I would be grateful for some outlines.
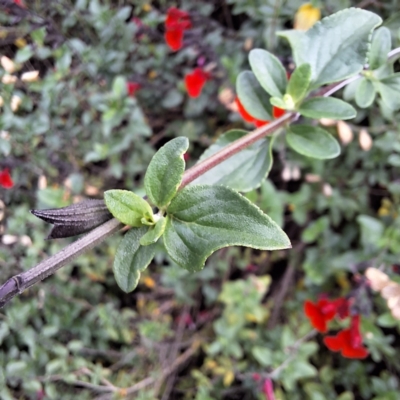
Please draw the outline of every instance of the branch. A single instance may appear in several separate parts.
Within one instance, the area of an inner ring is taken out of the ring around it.
[[[31,286],[56,272],[59,269],[81,254],[97,245],[124,226],[114,218],[103,224],[75,242],[69,245],[59,252],[40,263],[26,272],[13,276],[0,287],[0,308],[9,302],[15,296]],[[179,189],[183,188],[200,176],[211,169],[249,146],[259,140],[271,134],[288,123],[296,120],[300,116],[296,113],[290,112],[269,124],[255,130],[227,146],[208,158],[200,162],[185,172]],[[329,96],[354,80],[359,79],[360,75],[358,75],[341,82],[333,84],[319,91],[317,95]],[[388,53],[388,61],[393,63],[400,55],[400,47]]]

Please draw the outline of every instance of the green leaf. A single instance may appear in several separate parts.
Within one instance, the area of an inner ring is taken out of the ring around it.
[[[283,109],[285,109],[287,108],[287,104],[286,103],[282,98],[278,97],[271,97],[270,100],[271,104],[276,107]]]
[[[373,102],[375,98],[376,94],[376,90],[374,84],[368,79],[362,79],[356,90],[355,96],[355,100],[357,105],[362,108],[366,108],[370,106]]]
[[[162,216],[161,216],[155,225],[151,226],[149,229],[143,236],[140,240],[140,244],[143,246],[147,246],[157,242],[157,240],[161,237],[164,232],[166,225],[166,220],[167,219]]]
[[[391,40],[391,34],[389,29],[385,27],[381,27],[375,31],[372,38],[371,47],[368,55],[369,63],[369,69],[374,70],[387,63],[387,56],[390,50],[392,45]]]
[[[272,108],[269,101],[270,97],[267,92],[263,89],[253,73],[249,71],[244,71],[239,74],[236,83],[236,88],[239,99],[241,103],[249,114],[255,118],[260,120],[267,121],[272,120]]]
[[[167,225],[163,236],[166,249],[171,258],[180,266],[191,271],[197,271],[203,268],[205,261],[214,251],[227,246],[246,246],[262,250],[277,250],[291,247],[289,239],[279,226],[251,202],[232,189],[222,186],[195,185],[187,187],[180,191],[172,201],[167,210]]]
[[[142,218],[149,222],[154,222],[153,217],[153,212],[149,204],[142,198],[131,191],[123,190],[109,190],[104,193],[104,199],[107,207],[113,216],[124,224],[134,227],[139,227],[143,225]]]
[[[366,215],[359,215],[357,218],[357,222],[359,223],[361,231],[361,242],[365,247],[369,247],[378,248],[378,243],[382,236],[385,228],[383,223],[379,220],[370,216]]]
[[[117,283],[122,290],[128,293],[135,289],[140,279],[140,272],[144,271],[150,263],[155,254],[155,244],[144,246],[140,246],[140,239],[145,234],[147,229],[146,227],[130,229],[124,236],[116,251],[113,267],[115,278]]]
[[[376,83],[377,90],[380,94],[385,105],[394,111],[400,109],[400,95],[399,97],[400,89],[400,73],[396,73],[387,77]]]
[[[331,136],[327,131],[319,127],[304,125],[293,125],[288,129],[286,137],[287,142],[292,149],[299,153],[308,157],[320,159],[329,159],[337,157],[340,153],[340,146],[336,139]]]
[[[114,80],[113,82],[112,89],[113,94],[118,98],[120,98],[126,95],[126,79],[122,76],[117,76]]]
[[[382,22],[382,18],[371,12],[355,8],[351,8],[340,11],[317,22],[312,28],[305,32],[293,30],[278,32],[279,36],[284,37],[289,41],[293,51],[295,65],[310,64],[312,72],[312,81],[311,90],[325,84],[339,81],[359,73],[363,68],[369,48],[369,40],[372,30]]]
[[[286,93],[290,95],[293,99],[295,103],[302,100],[306,96],[308,87],[309,87],[311,80],[311,69],[310,64],[302,64],[295,69],[291,76],[288,84]]]
[[[356,110],[349,104],[340,99],[329,97],[313,97],[303,102],[300,106],[298,111],[302,115],[311,118],[319,119],[322,118],[326,118],[338,120],[344,120],[354,118],[356,115]]]
[[[265,50],[259,49],[252,49],[249,54],[249,60],[251,68],[260,84],[271,96],[281,97],[286,93],[287,79],[286,72],[280,60],[272,54]]]
[[[144,183],[146,193],[153,204],[160,208],[165,207],[175,195],[181,182],[185,167],[185,162],[182,155],[187,151],[189,144],[187,137],[177,137],[167,143],[159,149],[152,159],[145,174]]]
[[[195,180],[192,184],[226,185],[236,190],[244,192],[249,191],[260,186],[260,184],[270,171],[272,164],[272,139],[268,138],[257,142],[221,163]],[[229,144],[247,134],[245,130],[231,130],[220,136],[217,141],[202,154],[199,161],[209,157]]]

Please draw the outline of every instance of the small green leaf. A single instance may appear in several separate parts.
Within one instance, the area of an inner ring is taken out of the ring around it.
[[[370,106],[373,102],[375,98],[376,94],[376,90],[374,84],[368,79],[362,79],[356,90],[355,99],[357,105],[362,108],[366,108]]]
[[[287,142],[292,149],[299,153],[308,157],[320,159],[329,159],[337,157],[340,153],[340,146],[336,139],[331,136],[328,132],[321,128],[313,126],[303,125],[293,125],[288,129],[286,137]]]
[[[266,177],[270,170],[272,165],[272,139],[266,138],[257,142],[221,163],[195,180],[192,184],[226,185],[238,191],[246,192],[258,187],[262,181]],[[209,157],[232,142],[248,134],[243,130],[231,130],[220,136],[217,141],[202,154],[199,161]]]
[[[287,89],[287,94],[291,95],[295,103],[302,100],[306,96],[308,87],[309,87],[311,80],[311,69],[310,64],[302,64],[295,69],[290,78]]]
[[[279,36],[284,37],[289,41],[293,51],[295,65],[310,64],[312,72],[312,83],[310,89],[315,89],[325,84],[340,81],[361,72],[366,61],[366,56],[369,49],[369,39],[374,28],[381,24],[382,20],[379,16],[371,12],[360,9],[352,8],[343,10],[324,18],[310,29],[304,32],[293,30],[278,32]]]
[[[269,101],[270,97],[267,92],[263,89],[253,73],[249,71],[244,71],[239,74],[236,83],[236,88],[239,99],[241,103],[249,114],[255,118],[264,121],[272,120],[272,108]]]
[[[134,227],[139,227],[143,225],[142,218],[149,222],[153,222],[153,212],[149,204],[142,198],[131,191],[123,190],[109,190],[104,193],[104,199],[107,207],[113,216],[124,224]]]
[[[389,29],[385,27],[381,27],[375,31],[372,38],[371,47],[368,55],[369,63],[369,69],[374,70],[387,63],[387,55],[391,49],[392,44],[391,41],[391,34]]]
[[[113,268],[114,273],[117,283],[122,290],[128,293],[135,289],[140,279],[140,272],[144,271],[150,263],[155,254],[155,244],[144,246],[140,246],[140,239],[145,234],[147,229],[146,227],[130,229],[124,236],[117,249],[114,261]]]
[[[285,68],[277,57],[265,50],[261,49],[252,49],[249,54],[249,60],[251,68],[260,84],[271,96],[281,97],[286,93],[287,79]]]
[[[400,89],[400,73],[396,73],[387,77],[376,83],[377,90],[380,94],[385,105],[389,108],[394,111],[400,109],[400,95],[399,97]]]
[[[286,109],[287,106],[285,102],[282,98],[278,97],[271,97],[270,100],[271,104],[276,107],[283,109]]]
[[[354,118],[356,115],[356,110],[349,104],[340,99],[329,97],[313,97],[303,102],[300,106],[298,111],[302,115],[306,117],[318,119],[322,118],[326,118],[338,120],[344,120]]]
[[[148,230],[142,237],[140,240],[140,244],[143,246],[147,246],[157,242],[157,240],[161,237],[164,232],[166,225],[166,220],[167,219],[162,216],[161,216],[155,225],[151,226]]]
[[[126,95],[126,79],[122,76],[117,76],[114,80],[113,82],[112,89],[113,94],[118,98],[120,98]]]
[[[180,266],[191,271],[197,271],[202,269],[207,258],[215,251],[223,247],[238,245],[264,250],[273,250],[289,248],[291,243],[281,228],[257,207],[237,192],[229,188],[222,186],[197,185],[187,187],[180,191],[172,201],[167,210],[167,225],[163,236],[166,249],[171,258]]]
[[[160,208],[165,207],[175,195],[181,182],[185,167],[185,162],[182,155],[187,151],[189,144],[187,137],[177,137],[167,143],[159,149],[152,159],[148,167],[144,180],[144,184],[146,193],[153,204]]]

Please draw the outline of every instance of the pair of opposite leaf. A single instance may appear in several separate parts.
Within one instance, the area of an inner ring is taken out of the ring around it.
[[[114,271],[117,282],[123,290],[129,292],[137,286],[141,272],[148,266],[155,254],[157,241],[162,235],[164,245],[170,258],[180,266],[191,271],[198,271],[203,267],[206,260],[214,251],[226,246],[241,245],[263,250],[276,250],[290,247],[290,241],[281,228],[257,207],[237,192],[225,186],[195,185],[186,187],[178,191],[183,175],[185,167],[183,156],[188,147],[188,138],[179,137],[170,141],[159,150],[153,158],[148,168],[144,181],[145,190],[150,203],[132,192],[121,190],[112,190],[105,192],[105,202],[113,216],[123,223],[132,227],[125,235],[118,247],[114,262]],[[154,215],[151,205],[158,208],[158,213]]]

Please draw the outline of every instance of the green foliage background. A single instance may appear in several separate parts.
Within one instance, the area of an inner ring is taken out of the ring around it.
[[[123,398],[124,392],[106,393],[108,383],[123,389],[150,377],[150,384],[128,396],[139,399],[262,399],[261,384],[254,381],[251,374],[269,372],[290,360],[274,377],[277,399],[304,400],[398,399],[399,387],[399,322],[393,319],[382,299],[367,292],[360,282],[367,261],[376,266],[400,262],[400,150],[399,117],[377,101],[368,109],[357,108],[357,117],[350,122],[355,138],[335,160],[311,160],[294,153],[279,138],[274,145],[274,162],[268,180],[247,196],[284,227],[295,249],[270,253],[238,248],[222,249],[210,258],[202,272],[192,274],[179,268],[157,247],[155,260],[143,274],[138,288],[131,294],[121,292],[112,275],[112,264],[119,238],[115,236],[16,299],[0,313],[0,399],[100,399]],[[127,189],[143,195],[143,175],[154,152],[168,140],[181,135],[190,138],[189,167],[224,131],[246,127],[237,114],[229,112],[218,100],[218,92],[227,87],[234,89],[237,75],[248,67],[247,55],[250,48],[267,48],[290,67],[291,57],[287,43],[274,34],[291,26],[295,12],[303,1],[228,0],[223,2],[183,1],[176,5],[191,12],[194,27],[187,35],[188,46],[173,54],[163,40],[163,21],[172,2],[64,0],[56,2],[29,2],[29,8],[21,8],[10,1],[0,12],[0,52],[21,64],[21,72],[38,69],[42,78],[37,82],[0,86],[5,103],[0,116],[0,143],[0,169],[9,168],[16,184],[12,190],[0,189],[0,198],[5,204],[5,215],[1,222],[0,267],[2,282],[61,249],[69,240],[45,241],[49,227],[28,213],[31,208],[58,207],[70,204],[76,196],[100,195],[107,189]],[[365,361],[349,360],[328,351],[303,314],[303,302],[324,293],[331,297],[355,295],[362,301],[364,339],[372,355]],[[185,91],[183,78],[202,56],[216,67],[200,98],[190,100]],[[393,1],[369,3],[367,9],[378,13],[392,33],[393,48],[399,46],[400,16]],[[321,3],[323,16],[357,3],[331,0]],[[361,149],[356,136],[365,127],[373,138],[373,148],[368,152]],[[301,178],[288,181],[282,179],[283,168],[301,169]],[[126,95],[126,81],[140,82],[141,88],[135,98]],[[19,110],[13,113],[8,105],[13,93],[23,98]],[[16,243],[6,245],[5,234],[17,237]],[[319,182],[310,182],[306,175],[319,175]],[[177,360],[179,368],[163,375]],[[143,26],[130,21],[134,15],[142,21]],[[47,178],[47,187],[38,184]]]

